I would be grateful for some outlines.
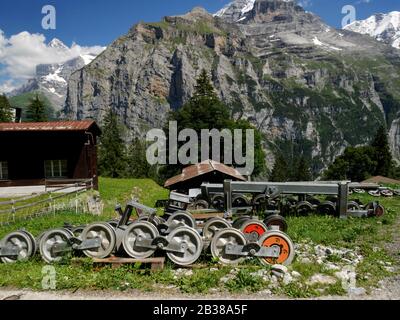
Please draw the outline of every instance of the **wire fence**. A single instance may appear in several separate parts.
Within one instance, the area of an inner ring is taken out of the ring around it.
[[[44,192],[27,196],[23,196],[0,202],[0,226],[9,225],[24,220],[31,219],[48,214],[55,214],[62,211],[72,210],[78,213],[85,210],[83,202],[79,200],[80,195],[88,191],[93,189],[93,180],[80,180],[80,181],[70,184],[62,186],[60,185],[46,185]]]

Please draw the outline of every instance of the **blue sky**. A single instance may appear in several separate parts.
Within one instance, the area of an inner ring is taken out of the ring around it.
[[[82,45],[106,45],[122,34],[126,33],[132,25],[140,21],[159,21],[163,16],[184,13],[196,6],[202,6],[212,13],[231,1],[227,0],[90,0],[2,0],[0,7],[0,28],[8,36],[24,31],[32,33],[43,33],[49,39],[57,37],[69,45],[74,41]],[[344,5],[351,4],[357,8],[357,19],[363,19],[377,12],[385,12],[400,10],[400,0],[301,0],[309,4],[306,9],[319,15],[332,26],[339,27],[343,16],[340,11]],[[57,11],[57,30],[46,31],[41,28],[41,8],[48,4],[54,5]]]
[[[158,21],[165,15],[181,14],[189,11],[196,6],[202,6],[210,12],[215,12],[231,1],[229,0],[80,0],[1,0],[0,9],[0,86],[11,79],[26,79],[33,70],[31,65],[26,73],[14,68],[16,57],[25,58],[21,50],[28,49],[28,56],[38,54],[32,47],[36,44],[45,43],[56,37],[60,39],[70,47],[74,42],[82,46],[93,46],[97,45],[106,46],[121,35],[126,33],[134,24],[140,21],[152,22]],[[400,11],[400,0],[298,0],[305,4],[306,10],[316,13],[332,26],[339,28],[343,17],[342,12],[342,7],[349,4],[355,6],[358,19],[364,19],[378,12]],[[44,5],[53,5],[57,11],[57,24],[55,30],[44,30],[41,25],[43,16],[41,12]],[[29,34],[29,39],[14,39],[19,50],[15,49],[13,56],[8,55],[7,61],[2,54],[2,46],[10,45],[10,38],[26,30]],[[36,62],[43,63],[40,59],[32,59],[31,64]],[[34,41],[30,42],[33,34],[35,37]],[[10,69],[14,74],[10,76]],[[46,38],[39,37],[38,33]]]

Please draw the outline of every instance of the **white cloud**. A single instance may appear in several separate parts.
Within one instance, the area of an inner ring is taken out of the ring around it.
[[[17,89],[20,84],[15,82],[12,80],[8,80],[0,84],[0,95],[6,93],[10,92],[15,89]]]
[[[73,44],[70,48],[66,47],[51,47],[47,45],[45,36],[41,34],[32,34],[25,31],[7,38],[2,30],[0,30],[0,64],[3,65],[2,71],[0,65],[0,73],[10,78],[6,83],[0,84],[3,88],[10,87],[11,83],[21,82],[31,78],[35,75],[36,66],[40,64],[61,63],[66,61],[88,53],[99,54],[105,49],[99,46],[87,47],[82,47],[77,44]]]

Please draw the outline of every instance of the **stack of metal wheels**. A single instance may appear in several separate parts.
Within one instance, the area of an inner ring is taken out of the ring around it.
[[[237,219],[232,223],[224,218],[211,218],[206,221],[201,229],[192,215],[185,211],[177,211],[166,219],[153,215],[142,215],[135,221],[112,220],[107,222],[98,222],[83,226],[74,227],[69,225],[44,232],[36,238],[28,232],[23,230],[11,233],[0,242],[0,258],[3,263],[10,263],[29,260],[38,252],[46,263],[56,263],[70,258],[72,254],[81,254],[96,259],[103,259],[113,255],[141,259],[145,259],[163,252],[175,264],[179,266],[187,266],[196,262],[204,252],[209,253],[222,264],[232,264],[241,262],[247,257],[258,257],[262,263],[277,263],[288,264],[293,260],[294,254],[293,243],[285,233],[287,225],[283,217],[276,215],[270,216],[264,222],[245,216]]]
[[[295,256],[294,244],[285,232],[287,229],[287,224],[284,218],[278,215],[271,215],[262,222],[247,216],[239,217],[230,225],[223,219],[216,218],[212,219],[206,223],[203,234],[206,238],[209,233],[210,225],[215,226],[210,245],[210,250],[213,257],[222,264],[228,265],[241,263],[247,258],[258,258],[262,264],[280,264],[287,265],[291,264]]]

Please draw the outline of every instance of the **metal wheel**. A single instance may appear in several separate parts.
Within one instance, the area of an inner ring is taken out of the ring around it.
[[[306,196],[306,201],[307,201],[313,205],[313,206],[317,206],[321,203],[320,200],[312,196]]]
[[[218,260],[222,264],[238,264],[246,259],[240,256],[232,255],[226,255],[225,250],[227,245],[238,245],[243,246],[248,242],[243,234],[243,233],[236,229],[232,228],[227,228],[229,229],[224,229],[219,231],[214,237],[211,243],[211,250],[212,256]]]
[[[252,204],[256,212],[262,212],[266,210],[267,206],[267,202],[268,202],[266,197],[264,194],[260,194],[255,196],[252,202]]]
[[[380,191],[378,190],[371,190],[373,191],[369,191],[368,194],[371,196],[376,197],[380,197],[381,195]]]
[[[1,257],[1,261],[4,263],[14,263],[18,261],[26,261],[34,255],[36,246],[34,241],[32,239],[33,236],[24,231],[18,231],[9,234],[3,238],[1,242],[2,246],[12,245],[17,247],[18,251],[18,255],[16,256],[5,257]]]
[[[183,224],[189,227],[194,228],[196,227],[196,222],[194,218],[189,212],[185,211],[177,211],[168,218],[167,223],[170,226],[178,226],[179,224]]]
[[[199,199],[194,202],[193,206],[195,210],[200,210],[207,209],[209,208],[209,204],[206,200],[200,199]]]
[[[72,246],[69,240],[73,237],[73,233],[67,229],[53,229],[55,230],[50,230],[44,233],[40,241],[39,246],[40,253],[42,258],[45,262],[50,263],[60,262],[69,252],[68,250],[56,252],[54,250],[55,245],[64,246],[67,250],[68,248],[72,250]]]
[[[353,191],[358,194],[364,194],[366,191],[363,189],[354,189]]]
[[[317,207],[318,212],[325,215],[334,216],[336,215],[336,207],[335,203],[328,201],[324,201],[326,202],[321,203],[321,205]]]
[[[74,227],[71,231],[73,233],[74,237],[78,238],[80,237],[82,233],[85,228],[85,226],[76,226],[78,227]]]
[[[372,202],[367,204],[365,209],[368,210],[373,210],[372,214],[369,215],[371,216],[380,217],[384,215],[385,211],[384,207],[378,203],[376,202]]]
[[[276,214],[269,216],[263,221],[265,225],[269,228],[272,226],[278,226],[280,230],[281,231],[286,232],[288,228],[288,225],[286,219],[280,215]]]
[[[207,220],[203,228],[203,237],[207,240],[211,240],[217,232],[221,230],[222,229],[230,228],[231,226],[229,222],[222,218],[217,217]]]
[[[203,242],[201,237],[195,229],[187,227],[179,227],[172,231],[167,237],[168,243],[179,245],[183,250],[184,248],[184,253],[176,252],[167,252],[167,257],[177,265],[184,266],[190,265],[197,261],[201,254],[203,249]]]
[[[34,236],[29,232],[25,230],[21,230],[21,232],[23,232],[29,236],[32,241],[32,242],[34,246],[33,251],[33,255],[37,252],[38,248],[38,244]]]
[[[347,207],[349,211],[357,211],[361,210],[360,206],[357,202],[353,201],[349,201]]]
[[[286,201],[290,206],[294,206],[298,204],[296,203],[300,202],[296,199],[292,197],[288,197],[287,199],[286,197]]]
[[[293,243],[289,236],[284,233],[280,231],[269,231],[260,237],[259,242],[258,242],[260,246],[269,247],[278,247],[280,251],[280,254],[278,258],[259,258],[261,263],[265,265],[278,264],[287,265],[291,264],[295,256],[295,252]]]
[[[224,210],[225,202],[224,196],[222,195],[216,195],[212,197],[211,203],[213,208],[217,210],[222,211]]]
[[[155,226],[157,227],[159,225],[166,222],[165,221],[165,220],[157,216],[150,218],[150,215],[145,214],[147,215],[142,215],[137,219],[137,223],[139,221],[145,221],[149,222]]]
[[[246,221],[251,220],[251,217],[249,216],[242,216],[238,218],[233,222],[233,223],[232,227],[238,229],[242,228],[241,227]]]
[[[115,230],[118,226],[119,222],[119,220],[116,220],[114,219],[106,222],[113,227]]]
[[[240,195],[234,195],[232,201],[232,207],[238,208],[242,207],[246,207],[249,206],[249,201],[244,196]]]
[[[111,255],[114,250],[116,246],[116,234],[114,228],[110,224],[106,223],[95,223],[86,227],[83,231],[81,237],[83,241],[91,239],[100,238],[101,242],[101,246],[95,249],[85,250],[83,251],[85,255],[89,257],[102,259],[107,257]]]
[[[314,210],[313,206],[310,202],[306,201],[302,201],[298,203],[296,207],[296,211],[299,216],[307,216],[311,214]]]
[[[251,219],[247,221],[243,224],[242,225],[240,229],[249,241],[253,242],[257,242],[260,237],[268,230],[267,226],[262,222],[260,221]]]
[[[156,249],[152,249],[141,247],[136,245],[136,241],[145,240],[153,240],[160,235],[157,229],[152,223],[145,221],[139,221],[130,225],[125,231],[123,237],[122,244],[125,251],[130,257],[138,259],[144,259],[153,255]]]

